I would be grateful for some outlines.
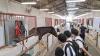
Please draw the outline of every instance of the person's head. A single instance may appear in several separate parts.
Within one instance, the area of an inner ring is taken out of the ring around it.
[[[61,34],[58,35],[58,40],[63,43],[66,42],[66,36],[65,35],[61,33]]]
[[[64,34],[65,34],[67,38],[71,37],[71,32],[69,31],[65,31]]]
[[[57,28],[57,32],[60,32],[60,30],[61,29]]]
[[[79,32],[77,29],[73,28],[71,31],[71,32],[74,36],[78,36]]]
[[[63,56],[64,54],[64,52],[62,48],[58,47],[57,47],[55,51],[55,56]]]
[[[83,26],[83,23],[80,25]]]

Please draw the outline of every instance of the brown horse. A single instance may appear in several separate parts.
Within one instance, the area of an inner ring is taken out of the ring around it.
[[[55,36],[56,37],[57,37],[57,33],[54,28],[55,27],[36,27],[38,28],[33,28],[29,31],[29,35],[38,36],[39,36],[39,40],[41,40],[43,36],[44,35],[48,33],[49,33]]]

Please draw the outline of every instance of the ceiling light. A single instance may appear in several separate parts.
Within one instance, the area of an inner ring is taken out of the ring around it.
[[[80,15],[75,17],[75,19],[80,19],[80,17],[83,17],[92,13],[84,13],[86,14],[82,14]]]
[[[23,2],[20,4],[38,4],[35,2]]]
[[[47,12],[53,14],[55,12]]]
[[[93,11],[100,11],[100,10],[90,10]]]
[[[70,3],[81,2],[85,2],[87,0],[72,0],[70,1],[66,1],[66,3]]]
[[[66,10],[76,10],[80,8],[78,8],[69,8]]]
[[[40,9],[40,11],[48,11],[50,9]]]

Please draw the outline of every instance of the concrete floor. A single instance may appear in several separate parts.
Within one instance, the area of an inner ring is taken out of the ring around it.
[[[97,49],[94,43],[93,43],[89,40],[85,42],[87,43],[89,50],[88,50],[92,55],[93,56],[100,56],[100,52],[98,52],[99,48],[97,51]]]

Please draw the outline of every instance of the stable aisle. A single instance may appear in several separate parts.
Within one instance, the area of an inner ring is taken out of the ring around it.
[[[89,49],[88,50],[92,55],[93,56],[100,56],[100,52],[97,51],[95,47],[95,46],[96,45],[91,42],[89,41],[91,40],[87,39],[86,42],[88,46]],[[49,52],[49,55],[47,56],[55,56],[55,47],[50,54]],[[91,45],[91,43],[92,43],[92,44]],[[93,45],[94,45],[94,46],[93,47]]]
[[[93,56],[100,56],[100,52],[97,51],[94,43],[90,42],[92,41],[87,38],[86,41],[87,44],[89,49],[88,50],[92,55]]]

